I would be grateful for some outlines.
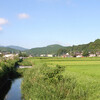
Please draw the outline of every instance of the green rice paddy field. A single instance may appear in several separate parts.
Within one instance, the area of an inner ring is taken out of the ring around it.
[[[64,100],[100,100],[100,58],[27,58],[29,59],[25,59],[22,63],[23,65],[28,63],[32,64],[33,68],[31,69],[27,69],[24,73],[24,79],[22,85],[22,90],[23,96],[25,100]],[[28,90],[28,95],[27,93]]]

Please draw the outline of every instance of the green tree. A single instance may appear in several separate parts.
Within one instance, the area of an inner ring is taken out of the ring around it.
[[[61,56],[62,55],[67,53],[66,49],[60,49],[57,51],[57,55]]]
[[[89,57],[89,53],[86,49],[84,52],[83,50],[83,56],[87,57],[88,55]]]
[[[23,52],[19,52],[19,57],[28,57],[28,55],[27,54]]]

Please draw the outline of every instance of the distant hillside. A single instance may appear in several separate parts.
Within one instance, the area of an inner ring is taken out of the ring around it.
[[[59,56],[59,53],[62,54],[66,52],[67,53],[82,52],[86,50],[92,53],[98,52],[99,51],[100,53],[100,39],[98,39],[93,42],[87,43],[89,44],[75,45],[67,47],[62,46],[57,44],[51,45],[44,47],[37,48],[27,49],[22,47],[16,46],[11,46],[3,47],[5,46],[0,46],[0,51],[9,52],[15,52],[16,53],[20,51],[24,51],[28,54],[35,55],[33,56],[38,56],[42,54],[58,54]]]
[[[93,42],[91,42],[87,44],[78,45],[74,45],[69,47],[63,48],[65,49],[62,48],[57,51],[57,54],[60,55],[64,52],[71,53],[80,52],[87,51],[93,53],[100,52],[100,39],[98,39]]]
[[[37,48],[33,48],[29,50],[25,51],[29,54],[34,55],[37,56],[35,55],[46,54],[54,54],[61,48],[65,48],[63,46],[56,44],[54,45],[50,45],[46,47]]]
[[[13,48],[4,47],[0,47],[0,52],[7,52],[14,53],[18,53],[19,51],[20,50],[11,49]]]
[[[7,47],[18,50],[23,51],[27,50],[27,49],[19,46],[15,46],[11,45],[12,46],[7,46]]]
[[[87,50],[91,52],[93,52],[100,51],[100,39],[95,40],[94,42],[90,42],[90,43],[76,46],[68,47],[65,49],[68,51],[82,51]]]
[[[89,45],[88,49],[91,50],[100,51],[100,39],[99,39],[95,40],[95,41],[88,44]]]
[[[26,50],[26,53],[33,55],[38,56],[41,54],[58,54],[59,56],[59,53],[62,54],[66,52],[67,53],[82,52],[86,50],[89,52],[94,53],[99,51],[100,53],[100,39],[98,39],[93,42],[87,43],[89,44],[75,45],[67,47],[62,46],[57,44],[53,45],[50,45],[46,47],[37,48],[29,49],[31,50]]]

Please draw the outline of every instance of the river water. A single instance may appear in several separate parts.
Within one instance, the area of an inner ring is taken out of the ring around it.
[[[11,88],[10,89],[5,97],[5,99],[3,100],[22,100],[21,90],[21,86],[22,78],[17,78],[19,79],[16,79],[13,81],[12,82]]]

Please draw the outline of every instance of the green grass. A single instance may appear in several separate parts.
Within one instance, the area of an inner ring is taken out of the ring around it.
[[[19,59],[17,58],[15,59],[11,60],[13,59],[7,60],[2,60],[0,63],[0,81],[1,83],[1,79],[5,77],[8,78],[10,78],[14,76],[15,74],[13,73],[16,73],[16,68],[15,67]],[[5,78],[4,80],[6,80]]]
[[[23,96],[25,99],[26,100],[62,100],[100,100],[100,62],[100,58],[98,57],[96,58],[29,58],[24,61],[28,62],[27,61],[31,63],[34,66],[32,67],[34,68],[25,70],[24,75],[23,74],[24,78],[22,85],[22,90]],[[59,65],[59,67],[56,66]],[[60,67],[61,69],[58,68]],[[28,95],[27,93],[28,90]]]
[[[10,88],[11,84],[11,81],[8,81],[8,79],[14,79],[22,76],[21,75],[21,74],[16,71],[18,70],[14,67],[18,64],[19,60],[20,59],[16,58],[14,59],[1,59],[0,66],[0,100],[4,100],[4,98]]]
[[[22,66],[32,66],[33,64],[30,59],[25,59],[20,62],[18,64]]]

